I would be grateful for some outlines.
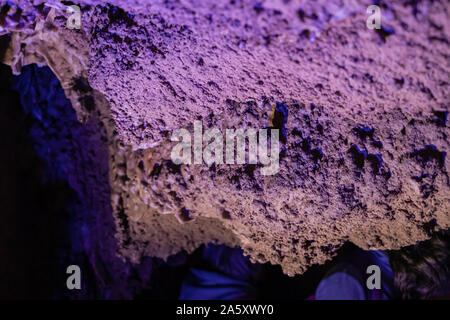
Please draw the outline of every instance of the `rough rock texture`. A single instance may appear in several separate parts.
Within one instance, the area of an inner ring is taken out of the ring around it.
[[[326,261],[348,240],[365,249],[397,248],[426,239],[433,230],[450,227],[450,200],[447,152],[449,148],[447,116],[449,105],[449,6],[447,1],[413,1],[381,2],[383,28],[375,32],[366,27],[368,1],[223,1],[126,1],[115,0],[104,6],[98,1],[82,1],[82,30],[66,30],[64,12],[55,0],[52,9],[31,5],[29,1],[18,1],[30,18],[3,19],[2,26],[11,36],[10,46],[2,59],[18,72],[23,64],[35,62],[49,65],[59,78],[81,121],[97,114],[106,127],[110,158],[109,178],[120,255],[135,262],[146,256],[166,257],[183,249],[191,251],[203,243],[215,242],[241,246],[253,261],[278,263],[287,274],[301,273],[310,265]],[[171,131],[180,128],[192,129],[194,120],[202,120],[204,128],[264,128],[269,126],[273,105],[277,102],[287,103],[286,140],[281,154],[280,171],[274,176],[261,176],[257,167],[250,165],[175,165],[170,161]]]

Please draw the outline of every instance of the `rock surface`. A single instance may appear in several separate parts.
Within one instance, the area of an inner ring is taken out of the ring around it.
[[[368,1],[226,1],[125,1],[113,0],[107,6],[98,1],[82,1],[82,30],[70,30],[65,27],[67,15],[59,1],[49,1],[53,7],[39,6],[38,1],[17,1],[24,12],[8,20],[3,10],[1,27],[12,38],[3,58],[17,73],[25,63],[48,64],[58,77],[81,122],[98,115],[105,125],[110,158],[109,180],[120,255],[136,263],[144,256],[167,257],[184,249],[190,252],[203,243],[213,242],[242,247],[253,261],[280,264],[286,274],[303,273],[309,265],[326,262],[348,240],[365,249],[395,249],[426,239],[433,231],[450,227],[450,200],[447,152],[449,148],[447,116],[449,105],[449,4],[444,1],[381,2],[382,30],[371,30],[366,27]],[[201,120],[204,128],[226,128],[259,129],[271,126],[272,108],[278,102],[284,102],[288,111],[279,172],[272,176],[262,176],[255,165],[175,165],[170,159],[172,130],[182,128],[192,131],[194,120]]]

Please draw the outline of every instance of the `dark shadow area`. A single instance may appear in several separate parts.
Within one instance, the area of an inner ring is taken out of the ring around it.
[[[2,260],[0,267],[0,298],[36,298],[51,297],[53,287],[55,283],[55,268],[58,262],[58,252],[64,244],[64,234],[61,226],[67,214],[64,209],[65,204],[72,195],[65,181],[56,180],[49,183],[45,182],[45,172],[44,165],[36,153],[33,142],[28,134],[31,127],[32,119],[26,115],[21,106],[19,94],[11,89],[13,80],[9,68],[0,64],[0,98],[2,102],[0,121],[0,145],[3,153],[0,159],[1,178],[0,183],[0,200],[2,204],[0,230],[0,248]]]
[[[151,259],[144,259],[139,266],[124,262],[116,256],[115,227],[111,210],[108,168],[109,155],[106,143],[106,134],[97,115],[93,115],[86,124],[78,123],[75,112],[56,78],[49,68],[30,65],[23,68],[21,75],[13,77],[9,67],[0,64],[0,97],[2,104],[0,119],[1,143],[3,155],[0,159],[0,167],[2,174],[0,194],[3,206],[1,215],[0,246],[2,261],[0,265],[0,298],[34,298],[45,299],[130,298],[145,285],[151,271]],[[67,275],[66,270],[69,265],[78,265],[82,271],[82,290],[68,290],[66,284]]]

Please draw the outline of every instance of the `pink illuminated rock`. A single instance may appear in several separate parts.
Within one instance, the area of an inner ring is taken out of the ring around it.
[[[19,73],[21,65],[36,62],[49,65],[59,78],[81,121],[98,112],[107,128],[110,153],[110,179],[120,255],[137,263],[142,256],[167,257],[184,249],[190,252],[203,243],[214,242],[240,247],[255,261],[281,265],[286,274],[303,273],[309,265],[326,262],[347,240],[365,249],[395,249],[426,239],[431,231],[450,227],[449,163],[445,156],[449,149],[447,115],[449,104],[449,5],[444,1],[422,2],[415,8],[395,2],[382,9],[382,30],[378,31],[366,28],[368,1],[308,1],[266,1],[259,7],[255,1],[114,1],[102,6],[99,1],[81,1],[81,30],[65,28],[68,15],[56,0],[52,8],[41,13],[27,1],[18,1],[25,11],[35,16],[36,24],[24,20],[21,28],[4,26],[13,38],[3,60]],[[238,165],[174,164],[169,154],[176,143],[170,140],[173,130],[184,128],[193,134],[195,120],[201,121],[204,131],[211,128],[244,130],[281,127],[283,135],[278,174],[261,176],[260,165]],[[276,102],[284,102],[288,111],[287,122],[278,125],[274,117]]]

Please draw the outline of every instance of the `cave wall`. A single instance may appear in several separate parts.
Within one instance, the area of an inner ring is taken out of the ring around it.
[[[135,263],[147,256],[166,258],[184,249],[190,253],[203,243],[212,242],[242,247],[251,260],[281,265],[286,274],[303,273],[309,266],[329,260],[346,241],[366,249],[395,249],[426,239],[433,231],[450,227],[448,160],[448,65],[449,7],[446,1],[424,1],[417,4],[395,2],[383,4],[383,28],[377,31],[367,29],[365,8],[370,2],[338,1],[268,1],[261,5],[254,1],[215,2],[211,1],[113,1],[106,6],[97,1],[82,1],[82,30],[65,29],[66,16],[55,1],[55,8],[45,10],[26,1],[19,1],[25,12],[29,11],[37,23],[11,24],[7,29],[12,39],[3,59],[17,73],[28,63],[50,65],[77,113],[77,120],[87,125],[97,117],[104,128],[102,139],[106,143],[109,187],[101,191],[104,206],[110,203],[116,229],[117,251],[121,257]],[[274,105],[286,105],[286,118],[278,125],[284,135],[279,173],[263,177],[257,167],[234,165],[213,166],[199,165],[175,165],[170,158],[172,131],[179,128],[192,129],[194,120],[201,120],[204,128],[264,128],[273,126]]]

